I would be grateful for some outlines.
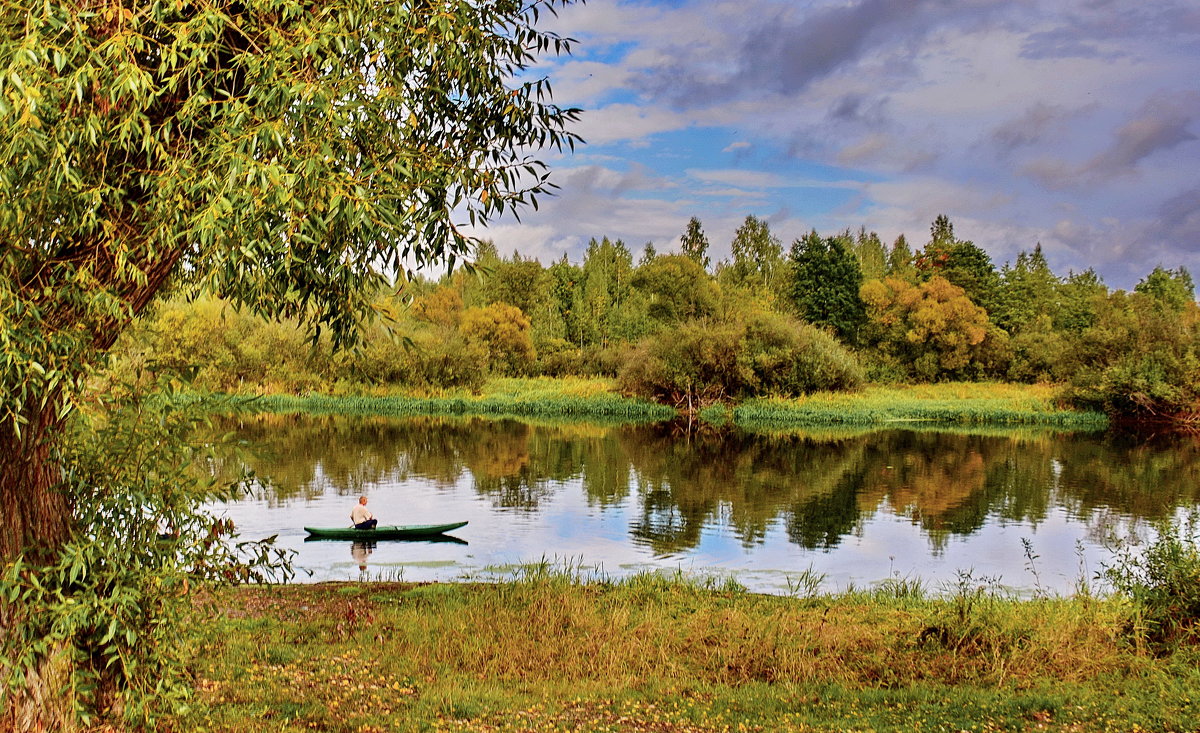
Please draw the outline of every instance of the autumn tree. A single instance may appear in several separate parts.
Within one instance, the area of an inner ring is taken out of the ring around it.
[[[928,281],[915,285],[896,278],[871,281],[863,285],[862,297],[866,305],[868,320],[864,333],[866,343],[878,350],[895,368],[908,371],[911,376],[927,381],[975,376],[988,367],[989,348],[1004,337],[992,327],[985,311],[969,299],[963,290],[937,275]]]
[[[925,279],[940,276],[962,289],[972,301],[990,313],[996,308],[1000,285],[999,276],[988,254],[971,241],[958,239],[955,235],[952,222],[944,215],[939,215],[932,224],[930,240],[914,261],[918,274]]]
[[[508,375],[521,375],[527,373],[536,355],[531,336],[531,322],[520,309],[508,304],[498,302],[484,307],[468,308],[463,313],[458,329],[469,344],[478,345],[488,364],[498,373]]]
[[[538,149],[574,144],[567,127],[578,114],[550,103],[548,81],[525,72],[541,55],[567,50],[570,42],[534,27],[535,18],[570,1],[446,3],[405,0],[389,3],[335,0],[314,6],[283,0],[145,3],[51,1],[35,5],[6,1],[0,5],[0,383],[0,560],[4,601],[0,601],[0,669],[11,686],[0,711],[0,727],[10,730],[68,727],[73,708],[97,702],[58,695],[60,691],[97,689],[87,678],[74,685],[69,675],[155,674],[152,668],[109,666],[94,648],[71,649],[104,638],[82,632],[55,637],[61,618],[13,600],[34,597],[33,582],[85,597],[89,587],[65,563],[90,537],[74,511],[77,498],[63,487],[65,424],[85,378],[122,331],[166,287],[207,290],[268,318],[293,317],[330,335],[337,346],[352,343],[376,293],[395,274],[433,263],[453,264],[471,251],[455,222],[484,222],[532,203],[546,191],[546,167],[533,157]],[[113,484],[107,491],[116,501],[129,487]],[[160,551],[151,544],[144,549],[149,563]],[[95,572],[112,566],[93,558]]]

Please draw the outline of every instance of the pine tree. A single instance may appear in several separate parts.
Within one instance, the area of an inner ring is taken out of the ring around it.
[[[856,343],[861,328],[865,321],[865,308],[859,294],[863,282],[862,273],[846,239],[842,237],[821,238],[814,229],[803,238],[794,242],[790,252],[793,269],[791,296],[801,315],[812,323],[830,327],[845,343]]]

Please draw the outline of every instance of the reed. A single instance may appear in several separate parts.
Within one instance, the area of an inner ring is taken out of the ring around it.
[[[1078,730],[1193,729],[1200,724],[1200,668],[1190,647],[1155,657],[1127,642],[1128,604],[1086,596],[1021,601],[971,578],[939,595],[913,583],[833,596],[802,593],[793,598],[754,595],[720,579],[646,574],[615,582],[584,568],[563,572],[543,563],[498,584],[330,584],[230,591],[214,600],[221,613],[209,624],[197,624],[194,642],[199,695],[180,728],[238,731],[280,730],[725,730],[944,729],[1021,729],[1047,725]]]

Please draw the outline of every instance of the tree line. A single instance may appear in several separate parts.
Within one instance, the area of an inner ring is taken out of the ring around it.
[[[994,380],[1062,383],[1064,398],[1079,406],[1135,417],[1189,416],[1196,405],[1200,320],[1190,272],[1156,267],[1129,292],[1110,289],[1093,269],[1056,275],[1038,245],[998,268],[981,246],[957,236],[948,216],[936,217],[926,242],[914,248],[903,234],[889,245],[864,228],[824,236],[813,229],[786,248],[765,220],[749,215],[733,236],[730,259],[712,263],[701,221],[691,218],[674,253],[660,253],[649,243],[636,255],[622,240],[592,239],[578,265],[564,257],[547,265],[516,252],[503,257],[489,241],[478,244],[473,264],[436,279],[416,278],[378,292],[372,306],[385,316],[369,326],[359,351],[337,352],[321,338],[314,343],[291,321],[269,321],[238,313],[219,300],[169,300],[119,348],[118,366],[152,361],[179,369],[197,365],[197,386],[213,390],[348,391],[377,385],[424,388],[479,387],[488,376],[597,375],[615,377],[624,392],[687,408],[762,395],[796,395],[820,389],[850,389],[867,382],[928,382],[950,380]]]

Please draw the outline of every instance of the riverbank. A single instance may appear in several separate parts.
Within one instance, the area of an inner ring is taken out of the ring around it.
[[[251,731],[583,730],[590,731],[1036,730],[1193,730],[1200,726],[1200,654],[1190,647],[1155,653],[1129,635],[1130,605],[1085,595],[1069,599],[1013,600],[968,582],[945,598],[927,598],[916,584],[898,582],[867,592],[805,598],[802,582],[793,598],[749,594],[735,587],[642,576],[619,583],[592,583],[534,570],[521,579],[494,585],[373,583],[235,589],[210,599],[216,616],[195,625],[191,645],[197,693],[191,712],[177,722],[182,730]]]
[[[1067,409],[1059,404],[1053,386],[991,383],[945,383],[924,385],[892,386],[873,385],[856,392],[821,392],[794,399],[755,399],[732,407],[716,406],[700,412],[700,419],[714,423],[730,422],[747,427],[857,426],[923,424],[973,425],[1038,425],[1087,430],[1103,429],[1108,423],[1104,414]],[[611,379],[573,377],[569,378],[500,378],[489,380],[479,392],[448,390],[431,393],[393,392],[336,395],[318,394],[294,395],[268,394],[236,399],[239,408],[246,411],[370,415],[464,415],[597,418],[636,421],[667,420],[679,416],[674,408],[618,395]],[[192,395],[189,399],[204,400],[206,395]]]

